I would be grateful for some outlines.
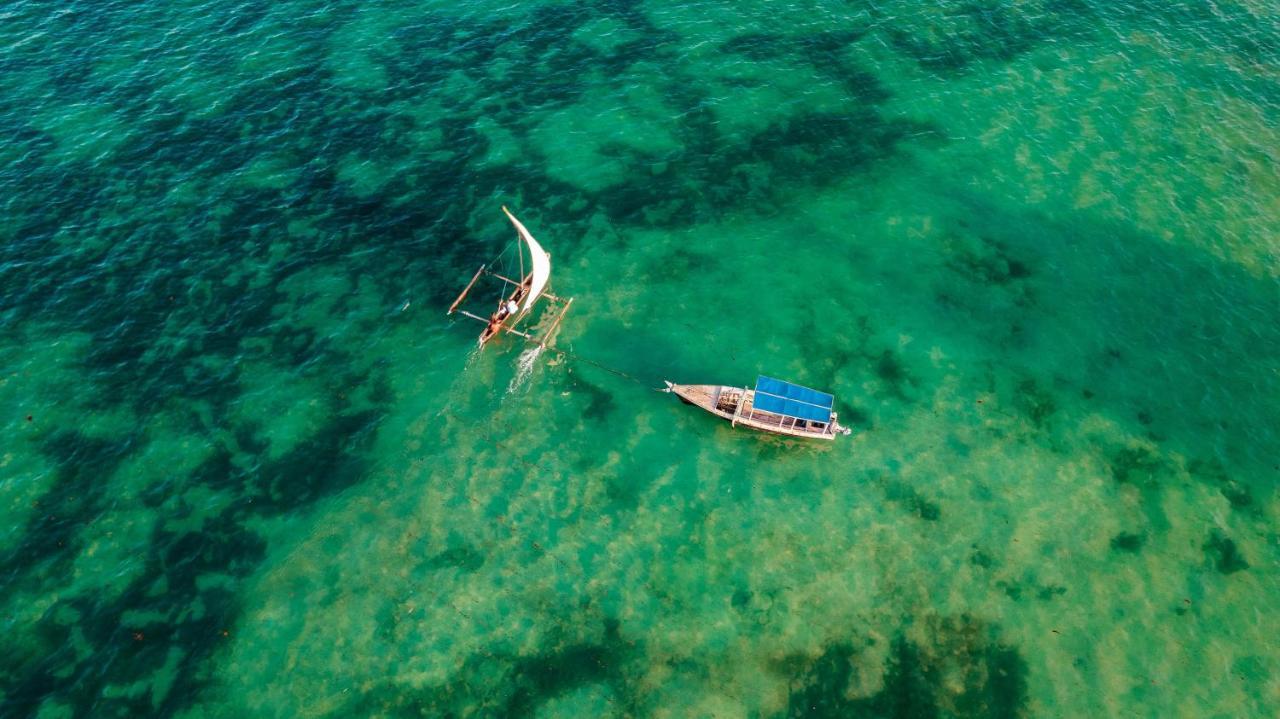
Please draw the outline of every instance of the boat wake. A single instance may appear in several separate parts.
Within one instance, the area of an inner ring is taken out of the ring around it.
[[[518,357],[516,373],[509,384],[507,394],[514,394],[526,384],[539,358],[545,349],[540,345],[525,349]]]

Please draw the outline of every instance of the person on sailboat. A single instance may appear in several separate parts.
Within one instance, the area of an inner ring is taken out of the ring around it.
[[[504,303],[500,304],[499,309],[491,317],[488,326],[486,330],[486,334],[491,335],[498,332],[503,322],[510,316],[514,315],[518,310],[518,304],[513,300],[508,299]]]
[[[504,321],[507,317],[516,313],[518,309],[518,305],[512,300],[508,299],[504,303],[500,304],[498,311],[494,314],[493,319],[498,322]]]

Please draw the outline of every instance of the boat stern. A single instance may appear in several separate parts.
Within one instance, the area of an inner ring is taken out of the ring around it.
[[[852,429],[841,425],[838,420],[838,413],[834,412],[831,414],[830,427],[833,435],[840,435],[847,436],[852,434]]]

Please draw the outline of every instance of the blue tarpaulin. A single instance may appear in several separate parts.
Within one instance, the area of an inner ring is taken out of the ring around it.
[[[834,400],[832,395],[769,377],[759,376],[755,388],[754,407],[762,411],[813,421],[829,422]]]

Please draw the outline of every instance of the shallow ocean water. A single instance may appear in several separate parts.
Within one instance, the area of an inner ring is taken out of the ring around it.
[[[0,11],[0,455],[0,716],[1273,716],[1280,708],[1280,565],[1280,163],[1280,14],[1267,3],[949,2],[424,3],[420,2],[15,2]],[[580,360],[507,342],[475,354],[475,326],[443,317],[458,288],[513,240],[499,207],[509,205],[553,254],[555,292],[576,298],[556,342]],[[854,436],[818,447],[736,431],[653,390],[661,381],[751,383],[759,372],[830,390]]]

